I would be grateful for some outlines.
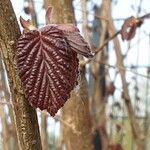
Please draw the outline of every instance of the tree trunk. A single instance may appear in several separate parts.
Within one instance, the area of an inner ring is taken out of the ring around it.
[[[79,89],[74,90],[71,95],[71,97],[67,102],[63,110],[63,114],[62,119],[70,125],[70,127],[68,127],[65,125],[63,125],[63,134],[64,140],[66,147],[67,150],[91,150],[93,149],[91,137],[91,121],[89,115],[89,110],[87,93],[87,89],[86,81],[83,70],[80,72],[81,76],[80,75]]]
[[[20,80],[17,74],[15,56],[15,50],[17,42],[18,37],[19,38],[20,34],[19,27],[17,23],[16,19],[12,6],[11,2],[8,0],[2,1],[4,0],[0,0],[0,48],[2,52],[2,56],[5,64],[8,75],[11,94],[11,97],[14,111],[16,127],[18,138],[20,145],[20,147],[24,150],[41,150],[41,146],[39,130],[36,112],[35,109],[30,106],[26,98],[25,97],[22,89]]]
[[[84,71],[82,70],[81,76],[79,82],[79,87],[73,91],[72,92],[70,99],[66,102],[63,108],[62,119],[61,117],[63,128],[63,140],[67,150],[82,150],[86,149],[87,150],[91,150],[93,149],[92,145],[91,126],[90,118],[89,113],[88,99],[87,90],[86,80],[84,76]],[[50,6],[53,6],[52,17],[51,23],[75,23],[74,12],[73,13],[72,1],[70,0],[60,0],[58,6],[58,2],[53,0],[49,0],[48,3],[49,1]]]
[[[47,8],[48,6],[52,6],[53,8],[51,16],[52,16],[51,19],[51,23],[75,23],[74,13],[72,4],[72,0],[59,0],[59,4],[58,5],[58,1],[50,0],[44,0],[45,2],[45,7]]]

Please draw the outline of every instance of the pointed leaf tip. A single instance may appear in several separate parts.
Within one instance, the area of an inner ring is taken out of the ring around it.
[[[32,21],[28,19],[27,21],[20,16],[20,21],[21,25],[24,29],[25,30],[36,30],[37,28],[30,22]]]

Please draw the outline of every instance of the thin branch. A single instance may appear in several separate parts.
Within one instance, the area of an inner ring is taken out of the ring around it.
[[[150,79],[150,76],[144,75],[137,72],[133,70],[124,68],[121,66],[116,66],[104,63],[105,62],[99,62],[94,60],[94,62],[99,63],[108,67],[116,69],[117,68],[120,70],[127,71],[142,77]]]
[[[101,45],[100,46],[96,51],[95,49],[95,54],[94,58],[85,60],[84,61],[80,61],[80,66],[82,67],[91,62],[91,61],[95,61],[95,58],[98,53],[101,52],[108,43],[120,34],[121,30],[118,31],[112,35],[106,40],[105,40],[103,44]],[[150,18],[150,13],[148,13],[143,16],[137,18],[137,20],[141,21],[141,20]],[[129,71],[142,77],[148,78],[150,78],[145,75],[135,72],[131,70],[126,70]],[[117,69],[124,69],[120,67],[121,66],[115,66],[119,68]],[[114,65],[113,67],[115,67]],[[138,25],[138,22],[137,23]]]
[[[132,131],[132,134],[136,143],[137,147],[137,149],[141,150],[143,146],[143,142],[144,138],[143,132],[141,130],[140,126],[135,117],[135,116],[131,102],[131,98],[130,97],[128,88],[128,84],[126,80],[126,77],[125,70],[121,69],[119,69],[119,71],[121,78],[123,88],[124,98],[125,99],[123,99],[127,110],[130,123]],[[125,69],[123,61],[123,57],[122,56],[120,44],[118,38],[114,38],[113,40],[114,46],[115,51],[117,60],[117,65],[120,66]],[[110,10],[111,10],[111,7],[110,0],[106,0],[108,1],[108,4],[110,8],[108,13],[109,21],[109,34],[112,35],[116,32],[115,26],[114,26]]]
[[[96,18],[100,19],[101,20],[106,20],[104,21],[108,22],[108,19],[105,17],[100,16],[95,14],[90,13],[86,11],[84,11],[80,9],[75,8],[75,10],[78,10],[82,12],[83,13],[87,13],[87,14],[95,17]]]
[[[0,101],[0,105],[13,105],[11,103],[4,100],[2,101]]]
[[[104,42],[95,52],[95,54],[96,56],[98,52],[102,50],[103,50],[103,49],[108,43],[110,41],[115,38],[119,33],[120,35],[120,31],[122,30],[120,30],[115,33],[110,37],[106,40]]]
[[[150,13],[148,13],[144,15],[139,18],[140,19],[150,19]]]
[[[114,39],[114,38],[120,34],[121,30],[121,29],[115,33],[106,40],[96,51],[95,49],[95,54],[96,56],[98,52],[99,53],[102,49],[103,51],[103,49],[108,43],[109,42]],[[146,14],[145,15],[138,18],[136,19],[140,21],[141,21],[141,20],[150,18],[150,13]],[[90,60],[86,62],[88,63],[92,60],[94,59],[90,59]],[[137,23],[138,25],[138,22]]]

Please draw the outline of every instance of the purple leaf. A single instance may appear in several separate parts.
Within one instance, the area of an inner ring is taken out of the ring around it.
[[[57,111],[61,108],[70,96],[71,91],[77,83],[78,71],[78,65],[77,52],[81,53],[85,56],[91,57],[90,49],[87,44],[80,35],[78,31],[74,31],[70,28],[66,30],[62,29],[63,26],[53,25],[49,25],[37,30],[27,31],[19,38],[18,43],[16,55],[18,72],[21,79],[25,94],[31,105],[42,110],[46,109],[53,117]],[[77,29],[75,26],[75,30]],[[76,42],[73,41],[76,40]]]
[[[58,25],[57,28],[61,30],[62,30],[64,37],[66,37],[67,40],[72,50],[73,50],[82,55],[86,57],[91,58],[94,56],[91,52],[91,48],[90,50],[88,43],[86,42],[85,41],[82,36],[81,36],[77,27],[72,24],[60,24],[62,25]]]

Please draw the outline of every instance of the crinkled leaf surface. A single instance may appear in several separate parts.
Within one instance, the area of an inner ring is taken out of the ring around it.
[[[61,30],[62,30],[63,34],[63,35],[67,40],[67,41],[69,44],[72,50],[77,52],[77,53],[89,58],[92,58],[93,56],[92,52],[91,54],[91,49],[90,49],[88,44],[79,33],[79,31],[77,27],[71,24],[61,24],[63,25],[58,25],[57,28]]]
[[[86,43],[75,28],[69,26],[65,29],[63,25],[56,26],[58,25],[48,25],[44,27],[37,30],[28,31],[23,34],[18,41],[18,44],[16,54],[18,72],[21,79],[23,88],[24,88],[25,94],[31,105],[42,110],[46,109],[53,117],[57,111],[61,108],[69,97],[70,93],[73,89],[77,82],[78,72],[78,66],[77,51],[85,56],[91,57],[92,55],[89,48]]]

